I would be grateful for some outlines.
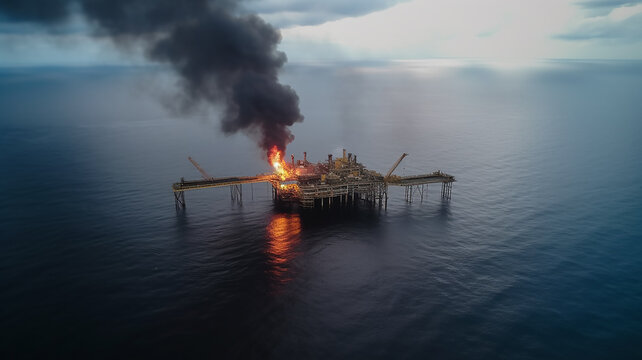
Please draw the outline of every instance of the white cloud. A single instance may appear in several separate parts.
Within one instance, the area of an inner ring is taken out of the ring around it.
[[[525,0],[462,0],[440,1],[415,0],[385,10],[354,18],[346,18],[316,26],[302,26],[283,30],[284,48],[293,60],[308,60],[305,49],[311,46],[319,49],[324,43],[340,50],[332,54],[338,58],[393,58],[462,57],[515,59],[534,58],[574,58],[583,57],[614,58],[623,57],[628,58],[642,55],[623,46],[609,47],[605,45],[594,47],[562,40],[557,36],[579,26],[586,20],[583,8],[574,1],[546,0],[535,1]],[[609,14],[614,19],[627,19],[639,12],[637,5],[624,8],[618,8]]]
[[[638,4],[633,6],[626,6],[613,9],[607,16],[610,20],[615,21],[621,21],[638,14],[642,13],[642,4]]]
[[[616,58],[642,58],[642,4],[633,4],[623,3],[609,8],[599,15],[590,16],[566,31],[557,35],[559,39],[566,40],[570,45],[583,47],[587,53],[611,54]]]
[[[379,10],[387,8],[401,2],[410,1],[408,0],[353,0],[349,1],[341,0],[325,0],[321,1],[309,0],[249,0],[243,3],[247,11],[253,13],[257,13],[263,18],[272,24],[280,28],[288,27],[298,25],[315,25],[350,16],[361,16]]]
[[[321,3],[310,0],[257,1],[255,10],[282,24],[309,23],[319,25],[297,26],[282,30],[283,40],[280,49],[286,52],[290,61],[365,60],[394,59],[419,59],[441,57],[454,57],[500,59],[566,58],[642,58],[642,1],[604,0],[585,2],[574,0],[451,0],[447,1],[415,0],[410,1],[390,0],[352,3],[336,0]],[[143,63],[143,54],[123,54],[108,41],[87,35],[89,26],[79,18],[57,31],[43,33],[41,29],[0,23],[0,65],[21,64],[120,64]],[[337,17],[344,17],[330,22],[325,21]]]

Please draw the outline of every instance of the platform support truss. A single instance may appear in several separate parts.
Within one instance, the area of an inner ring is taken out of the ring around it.
[[[235,185],[230,185],[231,201],[234,202],[242,203],[242,184],[239,184]]]
[[[357,206],[358,202],[370,207],[383,207],[387,201],[387,184],[383,182],[374,182],[363,181],[344,184],[336,184],[304,185],[300,186],[299,195],[295,197],[285,197],[281,196],[278,183],[273,184],[273,198],[279,201],[292,202],[297,202],[304,208],[311,208],[318,207],[323,209],[327,208],[350,207]]]
[[[442,198],[449,199],[451,199],[452,188],[453,184],[452,182],[443,182],[442,184],[442,188],[441,192]]]
[[[424,194],[425,191],[427,191],[427,185],[423,184],[418,184],[420,185],[408,185],[404,187],[405,189],[405,199],[408,203],[412,203],[414,195],[415,197],[416,195],[414,194],[419,194],[420,200],[420,202],[423,202]]]
[[[177,211],[178,211],[185,208],[185,203],[184,192],[182,191],[176,191],[175,193],[174,191],[175,205]]]

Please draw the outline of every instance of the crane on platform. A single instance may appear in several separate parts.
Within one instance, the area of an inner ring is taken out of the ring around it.
[[[208,174],[196,161],[189,156],[188,155],[188,160],[192,163],[201,174],[202,176],[205,180],[210,180],[214,178]]]
[[[407,153],[403,153],[400,157],[391,168],[388,172],[385,177],[386,179],[390,178],[390,177],[394,171],[398,166],[403,159],[408,155]]]

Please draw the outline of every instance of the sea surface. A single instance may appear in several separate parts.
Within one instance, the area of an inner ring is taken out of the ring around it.
[[[244,185],[242,205],[231,201],[228,188],[186,192],[187,210],[177,213],[170,185],[175,181],[201,177],[187,159],[190,155],[213,176],[252,175],[270,170],[251,134],[221,135],[218,109],[204,106],[186,112],[179,82],[163,67],[0,68],[0,359],[57,358],[458,359],[642,359],[642,62],[610,61],[538,61],[526,63],[434,60],[407,62],[288,64],[280,79],[298,90],[305,121],[292,127],[296,138],[287,151],[300,159],[306,150],[310,161],[322,161],[345,148],[369,168],[385,173],[403,151],[410,154],[395,172],[402,176],[442,170],[456,177],[451,200],[441,199],[439,185],[430,185],[422,198],[406,204],[402,188],[392,188],[387,209],[366,208],[301,213],[295,209],[274,207],[266,184]]]

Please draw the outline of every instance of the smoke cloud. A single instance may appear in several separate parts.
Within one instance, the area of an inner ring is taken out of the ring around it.
[[[93,27],[95,34],[109,37],[118,44],[142,43],[150,60],[171,65],[179,75],[186,94],[190,100],[224,105],[224,115],[222,121],[222,130],[228,134],[240,131],[259,135],[259,145],[267,152],[273,145],[282,150],[295,138],[288,127],[304,119],[300,112],[298,96],[292,88],[279,82],[278,73],[287,60],[286,55],[276,49],[281,39],[279,31],[255,15],[241,14],[237,1],[229,0],[31,0],[0,0],[0,14],[6,21],[35,23],[45,26],[51,26],[65,22],[72,13],[82,13]]]

